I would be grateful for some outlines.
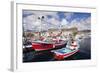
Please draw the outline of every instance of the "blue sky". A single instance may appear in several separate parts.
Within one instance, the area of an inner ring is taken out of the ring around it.
[[[60,19],[60,21],[64,18],[70,22],[75,19],[79,20],[89,18],[87,17],[91,17],[91,13],[85,13],[73,12],[69,12],[67,13],[71,13],[74,14],[70,17],[72,18],[65,18],[67,17],[63,14],[67,12],[58,12],[57,13]],[[52,16],[48,15],[48,18],[52,18]]]
[[[71,25],[72,26],[70,27],[75,26],[80,29],[82,28],[83,29],[90,29],[91,25],[91,13],[86,13],[82,12],[84,13],[80,12],[57,12],[53,11],[55,12],[43,11],[37,11],[27,10],[23,10],[23,23],[25,23],[25,24],[30,26],[28,27],[32,27],[36,26],[34,25],[38,16],[43,16],[41,15],[45,16],[45,21],[51,24],[52,24],[56,25],[57,28],[57,25],[60,25],[63,23],[67,25],[65,26],[69,25],[67,26]],[[28,29],[32,29],[34,28],[30,28]],[[46,26],[49,27],[49,26],[50,25]]]
[[[71,19],[69,20],[78,19],[79,20],[89,18],[87,17],[91,17],[91,14],[89,13],[74,13]]]
[[[64,18],[69,21],[73,20],[74,19],[79,19],[77,20],[85,19],[89,17],[91,17],[91,13],[84,13],[80,12],[82,13],[78,12],[56,12],[59,17],[60,22],[63,18]],[[31,11],[23,11],[23,18],[29,16],[29,15],[33,15],[34,13]],[[70,17],[72,18],[67,19],[65,15],[64,14],[66,13],[71,13],[74,14]],[[50,18],[54,17],[50,14],[50,16],[48,13],[47,17]],[[40,13],[42,12],[44,11],[40,11]],[[55,12],[54,11],[54,13],[55,13]]]

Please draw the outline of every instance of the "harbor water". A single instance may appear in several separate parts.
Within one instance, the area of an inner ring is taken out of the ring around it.
[[[91,59],[91,38],[89,37],[85,37],[87,38],[82,39],[79,44],[80,46],[79,51],[76,53],[66,58],[61,60],[61,61],[65,61],[76,60],[84,60]],[[32,50],[31,52],[25,53],[23,55],[23,61],[24,63],[31,62],[41,62],[54,61],[58,61],[60,60],[56,60],[54,57],[54,53],[50,51],[49,51],[35,55],[34,56],[34,52]]]

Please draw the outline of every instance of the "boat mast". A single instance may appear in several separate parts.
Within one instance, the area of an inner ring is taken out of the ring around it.
[[[42,36],[41,31],[42,33],[42,22],[44,18],[44,16],[40,17],[38,17],[38,20],[40,20],[40,38]]]

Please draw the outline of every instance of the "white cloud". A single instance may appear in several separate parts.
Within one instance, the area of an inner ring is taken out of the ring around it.
[[[50,18],[52,19],[49,19],[46,21],[54,25],[59,25],[60,23],[60,21],[54,18]]]
[[[40,27],[41,25],[42,24],[42,29],[46,29],[47,28],[47,24],[43,22],[41,23],[41,22],[41,20],[38,20],[38,15],[30,15],[28,16],[23,18],[24,31],[25,30],[39,30],[40,32],[41,28]],[[47,20],[46,17],[45,20]],[[54,22],[54,21],[53,20],[53,22]]]
[[[65,19],[62,19],[61,24],[62,25],[68,25],[69,22]]]
[[[33,28],[33,25],[36,20],[36,17],[34,15],[30,15],[28,16],[23,18],[23,23],[25,24],[24,27],[26,30],[33,30],[34,26]]]
[[[41,12],[39,11],[24,11],[24,14],[29,15],[23,18],[23,22],[25,25],[24,24],[25,28],[25,29],[30,30],[34,30],[34,28],[38,30],[38,28],[39,30],[42,23],[42,28],[45,29],[50,27],[48,26],[52,27],[56,27],[59,26],[60,22],[59,20],[58,22],[59,16],[58,17],[57,12],[52,12],[44,11],[46,12],[42,11]],[[39,19],[37,18],[43,16],[45,17],[43,20],[41,24],[41,20],[37,20]],[[51,19],[46,16],[49,15],[53,17]],[[31,15],[28,14],[33,14]],[[44,21],[46,22],[43,22]]]
[[[26,15],[33,14],[32,11],[27,10],[23,10],[23,15]]]
[[[77,30],[90,30],[91,28],[91,18],[89,17],[85,19],[82,19],[79,21],[75,19],[71,22],[69,28],[76,27],[79,29]]]
[[[31,11],[31,13],[35,14],[33,15],[41,16],[45,16],[49,15],[53,17],[54,18],[59,19],[59,15],[58,17],[57,12],[50,11],[52,12],[48,11]]]
[[[44,12],[40,11],[42,12],[38,11],[26,11],[25,14],[31,13],[33,15],[29,15],[23,18],[23,23],[25,30],[38,30],[42,29],[45,30],[49,28],[59,28],[60,25],[63,25],[63,27],[71,28],[72,27],[77,27],[79,31],[80,30],[85,30],[89,29],[90,31],[91,27],[91,18],[89,17],[85,19],[80,19],[80,21],[79,21],[76,19],[72,20],[70,23],[66,20],[69,19],[73,16],[74,13],[65,13],[63,14],[67,17],[64,19],[61,20],[63,21],[59,21],[59,15],[58,17],[57,12],[51,12],[45,11],[47,12],[42,11]],[[42,19],[44,20],[41,24],[41,20],[38,20],[38,17],[41,17],[42,15],[46,18]],[[48,18],[47,15],[53,16],[51,17],[53,18]],[[42,23],[42,28],[40,27],[41,25]]]
[[[68,12],[66,13],[63,14],[66,16],[66,19],[71,19],[74,13],[72,12]]]

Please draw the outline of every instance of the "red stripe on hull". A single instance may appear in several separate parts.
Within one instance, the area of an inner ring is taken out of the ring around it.
[[[80,50],[76,50],[76,51],[70,53],[64,54],[60,55],[62,54],[55,54],[55,59],[61,60],[70,56],[74,54]]]
[[[63,44],[67,44],[65,43],[58,43],[56,44],[52,43],[54,44],[44,43],[38,43],[34,42],[36,43],[32,43],[32,48],[37,51],[47,50],[55,48],[60,48],[60,47],[65,45]]]
[[[37,43],[32,43],[32,48],[36,50],[47,50],[53,48],[53,44],[49,44]]]

